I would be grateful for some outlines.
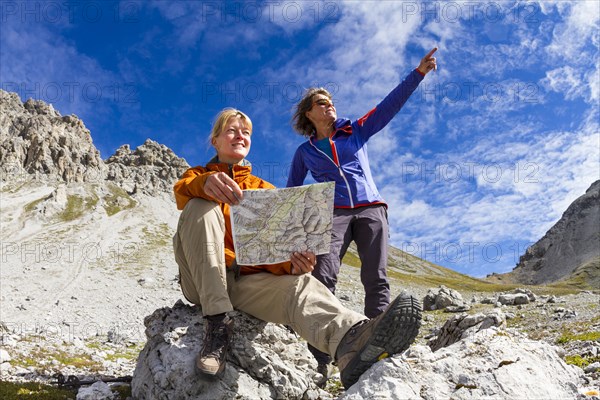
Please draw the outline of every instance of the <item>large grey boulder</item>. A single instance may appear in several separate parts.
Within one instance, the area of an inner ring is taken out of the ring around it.
[[[423,300],[423,309],[426,311],[441,310],[446,309],[453,312],[460,311],[467,311],[471,308],[465,302],[461,294],[456,290],[448,288],[442,284],[438,289],[429,289]]]
[[[504,305],[523,305],[529,303],[529,298],[526,294],[518,293],[510,293],[506,294],[500,294],[497,301],[501,304]]]
[[[198,308],[186,305],[179,301],[171,308],[167,307],[157,310],[145,319],[147,342],[139,356],[132,383],[132,392],[135,399],[229,399],[233,398],[248,399],[307,399],[330,398],[327,393],[317,388],[313,381],[316,374],[316,362],[307,350],[306,344],[284,327],[276,324],[266,323],[240,312],[232,313],[235,325],[228,363],[222,378],[215,381],[208,381],[199,377],[195,370],[195,359],[202,345],[203,333],[203,319]]]
[[[486,314],[481,313],[470,315],[465,313],[454,316],[447,320],[441,329],[437,333],[437,335],[428,342],[428,346],[434,351],[446,347],[480,331],[492,327],[506,327],[506,317],[501,311],[496,310]]]
[[[533,341],[518,333],[505,331],[495,326],[471,334],[452,345],[434,352],[427,346],[415,346],[404,353],[379,362],[372,367],[362,376],[360,381],[349,389],[339,400],[380,399],[492,399],[496,400],[529,399],[578,399],[578,388],[583,386],[583,371],[576,367],[568,365],[560,358],[554,347],[545,342]]]

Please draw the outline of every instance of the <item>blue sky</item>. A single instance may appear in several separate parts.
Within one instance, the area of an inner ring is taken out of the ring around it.
[[[250,158],[257,174],[278,186],[285,185],[289,163],[297,146],[304,140],[290,128],[291,109],[306,87],[326,86],[334,95],[339,116],[355,119],[367,112],[410,72],[429,49],[437,45],[438,72],[430,73],[395,119],[369,142],[369,156],[376,183],[389,204],[392,245],[436,263],[475,276],[512,270],[527,245],[538,240],[560,217],[568,205],[600,177],[600,137],[599,120],[600,74],[598,53],[600,8],[596,1],[489,2],[313,1],[226,2],[218,1],[0,1],[0,88],[50,102],[63,114],[75,114],[84,120],[104,160],[125,142],[135,148],[150,138],[171,148],[192,165],[204,164],[213,154],[206,141],[214,115],[225,106],[237,107],[249,114],[255,124]]]

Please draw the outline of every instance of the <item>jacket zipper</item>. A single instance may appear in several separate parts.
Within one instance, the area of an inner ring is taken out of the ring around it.
[[[338,169],[338,170],[346,185],[349,197],[350,203],[350,207],[354,209],[354,204],[348,181],[343,172],[341,165],[339,165],[324,152],[322,151],[309,140],[310,144],[319,152],[322,154],[334,164]],[[332,147],[332,151],[336,151],[337,155],[337,151],[333,148]]]

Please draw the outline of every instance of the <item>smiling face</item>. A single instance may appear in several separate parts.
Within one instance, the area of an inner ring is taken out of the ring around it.
[[[334,122],[337,117],[336,109],[330,97],[320,93],[316,93],[312,98],[312,106],[309,111],[305,112],[305,116],[317,127],[323,124],[330,124]]]
[[[241,117],[237,116],[233,116],[227,120],[218,136],[212,138],[212,144],[215,148],[220,162],[231,164],[236,164],[243,160],[247,155],[250,149],[251,143],[251,127],[247,125]]]

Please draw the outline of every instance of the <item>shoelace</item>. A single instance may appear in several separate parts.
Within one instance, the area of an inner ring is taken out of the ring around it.
[[[203,353],[208,356],[208,355],[213,356],[219,360],[224,349],[228,342],[228,334],[227,327],[224,323],[220,323],[213,326],[209,326],[204,345],[205,345],[205,350]]]

